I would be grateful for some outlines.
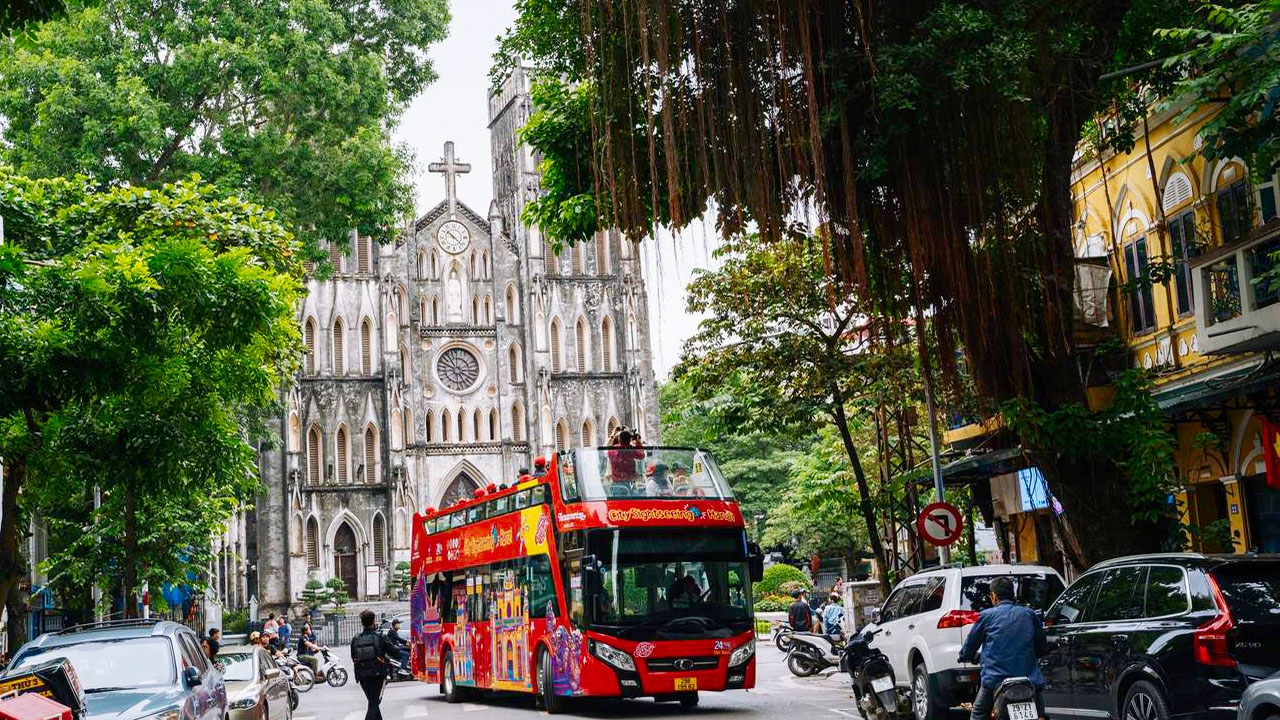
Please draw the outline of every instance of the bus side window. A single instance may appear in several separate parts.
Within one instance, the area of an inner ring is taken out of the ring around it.
[[[442,622],[449,623],[456,622],[457,618],[456,606],[454,600],[454,595],[453,591],[454,583],[447,579],[440,581],[440,602],[441,606],[440,611]]]
[[[530,607],[529,612],[530,617],[539,618],[546,617],[548,604],[555,610],[556,597],[549,556],[545,555],[535,555],[528,558],[525,566],[527,583],[529,588]]]
[[[494,507],[490,517],[492,517],[506,513],[509,509],[511,497],[509,496],[504,496],[494,501]]]
[[[562,499],[567,502],[578,500],[580,494],[576,474],[577,457],[566,454],[561,454],[557,466],[559,468]]]
[[[547,502],[547,487],[544,485],[538,485],[531,489],[532,495],[532,504],[535,505],[543,504]]]
[[[530,490],[526,489],[526,490],[519,492],[515,495],[515,510],[524,509],[530,505],[530,496],[531,498]]]

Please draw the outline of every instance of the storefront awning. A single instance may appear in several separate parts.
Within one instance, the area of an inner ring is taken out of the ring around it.
[[[1275,387],[1280,380],[1280,365],[1256,363],[1246,367],[1233,369],[1211,377],[1194,376],[1185,382],[1164,388],[1156,388],[1152,395],[1163,412],[1173,415],[1190,410],[1203,409],[1237,396],[1260,392]]]
[[[1018,446],[983,452],[975,452],[954,460],[942,466],[940,472],[945,482],[952,484],[966,484],[988,479],[993,476],[1016,471],[1026,466],[1022,448]]]

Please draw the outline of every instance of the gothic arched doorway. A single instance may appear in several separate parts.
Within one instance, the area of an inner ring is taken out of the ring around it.
[[[339,526],[335,534],[333,548],[334,558],[334,571],[335,577],[341,578],[346,585],[349,597],[353,600],[358,599],[358,547],[354,531],[345,520]]]
[[[460,500],[472,498],[475,490],[481,485],[465,471],[459,473],[448,486],[441,500],[440,507],[446,507]]]

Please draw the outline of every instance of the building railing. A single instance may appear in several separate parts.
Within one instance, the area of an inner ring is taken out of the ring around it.
[[[1200,350],[1206,354],[1233,354],[1280,348],[1280,284],[1267,281],[1266,274],[1276,265],[1275,254],[1280,251],[1280,223],[1273,222],[1259,229],[1243,240],[1208,252],[1191,261]]]

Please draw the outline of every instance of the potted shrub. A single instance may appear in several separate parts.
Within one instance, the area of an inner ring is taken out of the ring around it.
[[[329,600],[334,606],[330,614],[334,616],[345,616],[345,605],[349,600],[346,584],[341,578],[332,578],[326,584],[326,588],[329,592]]]
[[[305,586],[301,593],[301,601],[308,609],[308,615],[313,614],[323,605],[329,600],[329,590],[323,583],[316,579],[312,579],[307,581]]]
[[[398,599],[402,601],[406,599],[411,590],[412,582],[411,566],[409,562],[405,561],[401,561],[396,564],[395,568],[393,581],[397,589]]]

